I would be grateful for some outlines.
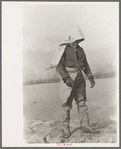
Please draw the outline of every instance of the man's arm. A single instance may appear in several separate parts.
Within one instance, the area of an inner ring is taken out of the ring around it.
[[[65,69],[65,64],[64,53],[58,65],[57,67],[56,65],[56,71],[58,72],[62,79],[66,79],[64,78],[68,77],[68,75]]]
[[[86,54],[84,52],[84,62],[83,60],[84,64],[84,68],[85,66],[84,72],[88,78],[88,79],[93,76],[91,70],[87,61]]]
[[[64,82],[64,84],[65,82],[68,87],[72,87],[73,86],[73,82],[69,75],[67,73],[65,69],[65,64],[64,53],[57,67],[56,66],[56,70],[59,74]]]
[[[83,70],[86,75],[88,78],[91,84],[91,88],[93,88],[95,85],[95,83],[91,70],[87,61],[86,54],[84,52],[84,62],[83,60],[85,69]]]

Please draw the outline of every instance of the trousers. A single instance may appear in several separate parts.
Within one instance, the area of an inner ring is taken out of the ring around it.
[[[80,71],[73,69],[75,68],[66,68],[68,74],[73,81],[75,81],[75,79],[78,75],[78,77],[81,81],[78,87],[78,89],[76,89],[76,93],[74,99],[77,105],[80,105],[78,104],[82,101],[86,101],[86,83],[83,76],[82,72],[78,72]],[[64,83],[61,79],[60,84],[60,97],[62,101],[62,103],[66,103],[68,99],[69,95],[70,96],[72,89],[72,88],[67,86],[66,83]],[[70,107],[65,107],[68,108],[72,108]]]

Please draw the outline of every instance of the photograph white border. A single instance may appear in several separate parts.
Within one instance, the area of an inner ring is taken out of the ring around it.
[[[58,2],[2,2],[2,147],[58,147],[57,144],[24,144],[23,141],[23,66],[22,61],[23,63],[22,52],[22,43],[23,45],[22,38],[22,5],[29,5],[27,4],[33,5],[37,4],[38,5],[44,4],[57,5],[60,3]],[[77,144],[79,143],[74,144],[73,142],[72,147],[119,147],[119,107],[117,107],[117,120],[118,124],[117,129],[117,143],[89,143],[83,144],[85,143]],[[119,104],[119,51],[117,51],[117,100],[117,104]],[[72,4],[78,5],[81,3],[79,2],[69,2],[70,5],[74,5]],[[67,2],[61,2],[61,5],[65,5],[69,3]],[[88,5],[88,4],[92,2],[82,2]],[[65,147],[62,142],[61,147]],[[12,7],[12,5],[16,5],[16,7]],[[17,11],[17,15],[15,14],[16,10]],[[19,18],[16,16],[21,16]],[[118,5],[118,2],[114,2],[117,3]]]

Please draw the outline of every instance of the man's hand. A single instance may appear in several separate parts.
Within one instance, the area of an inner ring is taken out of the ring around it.
[[[91,83],[91,87],[92,89],[95,85],[95,81],[93,79],[93,82]]]
[[[91,84],[91,88],[93,88],[95,86],[95,82],[93,78],[93,76],[89,78],[90,84]]]
[[[73,81],[69,76],[63,79],[64,80],[64,84],[65,82],[68,87],[73,87]]]

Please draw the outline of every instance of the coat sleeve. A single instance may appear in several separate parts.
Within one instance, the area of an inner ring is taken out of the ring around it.
[[[69,76],[66,71],[65,68],[65,63],[64,54],[66,53],[64,53],[58,65],[57,67],[56,65],[56,70],[61,77],[63,79]]]
[[[83,70],[85,74],[88,78],[90,80],[91,77],[93,77],[91,70],[87,61],[86,55],[84,51],[84,62],[83,60],[85,69]]]

